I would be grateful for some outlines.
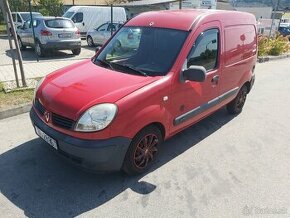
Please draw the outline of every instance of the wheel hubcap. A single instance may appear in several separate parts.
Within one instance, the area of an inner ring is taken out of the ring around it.
[[[136,167],[142,169],[147,167],[150,162],[152,162],[157,151],[157,147],[159,140],[158,142],[158,137],[154,134],[148,134],[140,140],[140,141],[136,147],[136,149],[134,153],[134,163]]]
[[[88,45],[91,46],[93,45],[93,42],[91,37],[89,37],[88,40]]]
[[[247,91],[246,90],[242,90],[238,99],[237,104],[237,106],[240,110],[242,108],[246,100]]]

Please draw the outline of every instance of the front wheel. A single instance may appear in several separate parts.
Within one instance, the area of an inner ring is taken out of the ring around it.
[[[39,57],[43,57],[45,52],[43,48],[42,49],[41,45],[39,41],[36,41],[35,48],[35,52]]]
[[[81,52],[81,48],[76,48],[78,49],[73,49],[72,52],[74,55],[79,55]]]
[[[240,90],[235,99],[231,101],[231,102],[227,104],[227,111],[231,114],[238,114],[242,112],[243,107],[245,103],[248,92],[248,90],[246,86],[244,85]]]
[[[123,169],[127,174],[132,175],[139,174],[144,172],[149,169],[155,160],[156,156],[158,152],[159,146],[163,141],[162,135],[160,131],[157,127],[153,126],[149,126],[140,131],[133,139],[126,154],[125,159],[123,165]]]
[[[94,42],[91,36],[88,36],[87,39],[87,43],[89,47],[91,47],[95,46]]]

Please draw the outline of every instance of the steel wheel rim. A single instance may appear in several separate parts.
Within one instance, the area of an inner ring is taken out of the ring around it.
[[[242,108],[246,100],[247,91],[246,90],[242,90],[239,96],[237,103],[237,106],[240,110]]]
[[[146,168],[150,162],[151,163],[154,159],[155,155],[157,152],[157,146],[159,141],[157,136],[154,134],[148,134],[141,139],[137,145],[134,154],[134,163],[137,168],[142,169]]]
[[[18,38],[18,41],[19,47],[23,47],[22,44],[22,42],[20,38]]]
[[[93,41],[91,37],[88,37],[88,44],[89,46],[93,46]]]

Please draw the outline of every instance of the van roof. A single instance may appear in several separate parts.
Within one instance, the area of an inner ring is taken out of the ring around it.
[[[188,31],[193,28],[193,24],[200,21],[208,21],[219,20],[225,26],[229,25],[242,24],[251,24],[256,25],[256,20],[255,16],[249,13],[244,12],[232,11],[215,10],[201,9],[186,9],[184,10],[172,10],[156,11],[146,12],[138,15],[126,23],[126,26],[150,26],[150,24],[155,27],[184,30]]]

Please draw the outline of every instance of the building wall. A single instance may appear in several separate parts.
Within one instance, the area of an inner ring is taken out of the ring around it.
[[[255,15],[257,20],[261,18],[266,19],[271,19],[272,11],[272,7],[235,7],[235,10],[245,12],[251,13]]]
[[[107,5],[107,2],[109,1],[103,0],[63,0],[63,4],[66,5],[74,5],[72,4],[77,5]]]

